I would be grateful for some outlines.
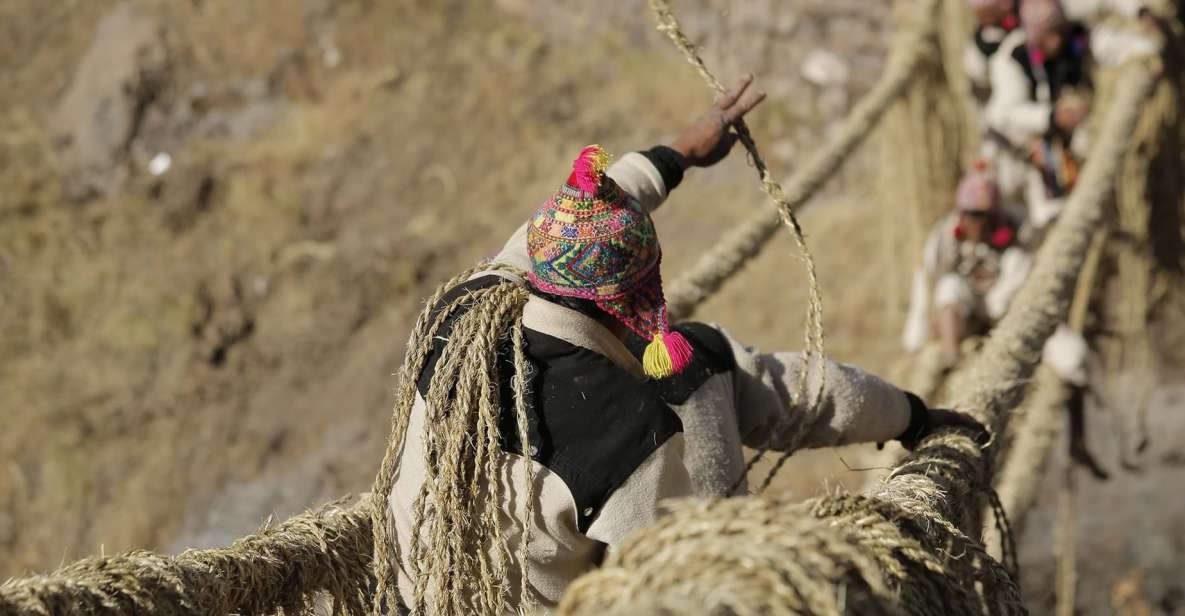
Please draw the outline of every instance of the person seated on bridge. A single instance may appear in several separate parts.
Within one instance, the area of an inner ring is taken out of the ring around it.
[[[1026,280],[1032,264],[1031,255],[1018,239],[1018,223],[1001,208],[999,189],[984,160],[978,161],[958,185],[955,210],[933,228],[924,246],[921,266],[914,274],[910,306],[902,339],[904,347],[911,352],[921,349],[932,333],[936,333],[942,347],[942,366],[951,367],[958,361],[962,342],[966,337],[983,333],[1003,316],[1014,296]]]
[[[990,60],[998,50],[1008,34],[1019,27],[1019,0],[969,0],[969,4],[976,17],[977,25],[971,40],[965,48],[964,57],[964,70],[972,87],[974,98],[981,103],[985,103],[991,93],[989,69]]]
[[[910,446],[939,425],[973,425],[964,415],[928,408],[922,400],[857,367],[823,360],[808,362],[797,352],[764,353],[742,343],[717,324],[669,323],[659,268],[662,250],[650,215],[680,183],[687,168],[711,166],[726,156],[738,137],[729,127],[765,97],[749,90],[750,76],[702,115],[670,145],[626,154],[613,164],[598,145],[582,150],[567,181],[518,229],[492,263],[510,269],[484,271],[446,292],[426,314],[443,316],[439,330],[420,339],[431,344],[414,392],[395,412],[407,430],[393,437],[399,452],[388,506],[398,560],[397,595],[411,609],[431,613],[515,613],[521,607],[547,613],[574,579],[595,566],[626,537],[656,520],[662,499],[687,496],[722,497],[747,493],[745,447],[792,450],[898,440]],[[515,328],[485,334],[498,337],[498,355],[488,363],[493,373],[457,377],[464,353],[450,348],[470,340],[452,329],[475,311],[487,310],[480,294],[524,288],[529,292],[520,316],[508,315],[508,324],[520,317],[525,374],[515,360]],[[483,465],[472,458],[492,442],[498,449],[500,482],[472,484]],[[476,405],[448,410],[452,402],[484,392],[500,402],[495,416],[480,416]],[[450,450],[437,448],[465,417],[477,425]],[[826,383],[817,405],[797,396],[802,370],[808,385]],[[525,417],[528,444],[521,441],[519,417]],[[446,502],[468,509],[457,514]],[[462,527],[440,526],[448,518]],[[529,469],[535,481],[523,487]]]
[[[1156,44],[1149,38],[1100,26],[1090,29],[1070,17],[1087,18],[1109,11],[1142,16],[1138,3],[1118,0],[1070,0],[1064,4],[1056,0],[1024,0],[1020,7],[1021,27],[1007,35],[988,65],[992,90],[985,113],[988,135],[984,152],[993,162],[1005,204],[1012,207],[1022,204],[1027,208],[1029,223],[1038,228],[1044,227],[1060,210],[1062,200],[1072,184],[1087,141],[1081,130],[1090,108],[1092,62],[1115,66],[1131,58],[1155,52]]]

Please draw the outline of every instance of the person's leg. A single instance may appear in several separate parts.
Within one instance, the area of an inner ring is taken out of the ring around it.
[[[942,347],[944,363],[952,365],[958,360],[960,353],[960,344],[967,334],[968,319],[971,313],[975,299],[969,284],[961,277],[955,274],[947,274],[939,278],[935,286],[934,303],[937,333]]]
[[[965,333],[965,319],[958,308],[954,306],[945,306],[937,310],[938,328],[939,337],[946,363],[953,363],[959,356],[960,345]]]

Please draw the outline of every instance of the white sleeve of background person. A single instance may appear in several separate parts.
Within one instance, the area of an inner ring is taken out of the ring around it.
[[[824,361],[825,385],[819,405],[812,407],[806,399],[800,401],[800,372],[804,363],[804,354],[794,352],[765,353],[745,346],[722,329],[718,328],[728,340],[736,363],[734,375],[738,426],[745,446],[790,451],[798,449],[838,446],[854,443],[888,441],[900,435],[909,426],[910,405],[902,390],[857,367],[828,360]],[[822,372],[816,366],[808,376],[808,392],[816,391]]]
[[[685,461],[685,436],[681,433],[676,433],[650,455],[607,499],[586,533],[589,538],[604,543],[612,548],[634,531],[652,525],[658,516],[658,503],[664,499],[690,496],[694,493]]]
[[[1063,9],[1068,19],[1082,22],[1092,25],[1109,15],[1118,15],[1131,18],[1137,17],[1144,6],[1143,0],[1062,0]]]
[[[920,349],[928,339],[930,318],[931,296],[931,287],[938,278],[942,247],[942,235],[948,232],[949,217],[938,222],[928,236],[923,247],[921,267],[914,271],[912,284],[910,305],[902,338],[902,343],[905,350],[912,352]]]
[[[1101,25],[1092,27],[1090,41],[1091,53],[1100,65],[1106,67],[1116,67],[1126,62],[1142,57],[1152,56],[1159,53],[1159,44],[1148,36],[1138,32]]]
[[[1027,149],[1032,140],[1044,134],[1049,128],[1052,107],[1049,103],[1033,101],[1030,96],[1030,83],[1022,68],[1012,57],[1012,51],[1024,42],[1023,33],[1015,31],[1007,37],[1000,50],[992,57],[989,66],[992,93],[986,107],[986,119],[989,127],[1004,137],[1016,147]]]
[[[999,320],[1005,313],[1012,300],[1025,282],[1031,269],[1032,263],[1032,257],[1026,250],[1016,247],[1006,250],[1001,259],[1001,269],[998,280],[987,293],[984,299],[986,309],[989,317],[994,321]]]
[[[916,269],[913,278],[910,304],[902,336],[902,343],[905,350],[912,352],[919,350],[925,343],[928,337],[929,305],[929,280],[925,272],[921,269]]]
[[[978,88],[986,88],[990,85],[988,70],[988,59],[973,42],[967,44],[964,49],[963,66],[966,74],[972,85]]]
[[[650,213],[659,207],[665,200],[667,196],[667,190],[661,174],[645,156],[636,152],[631,152],[620,157],[606,172],[624,191],[635,199],[644,212]]]

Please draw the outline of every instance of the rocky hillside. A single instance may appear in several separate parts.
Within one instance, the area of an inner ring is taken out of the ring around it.
[[[6,421],[0,436],[0,545],[7,554],[0,576],[53,566],[63,558],[132,547],[178,548],[219,543],[252,528],[269,514],[283,515],[370,483],[387,430],[390,391],[409,323],[423,297],[446,276],[490,253],[555,185],[578,147],[596,140],[619,152],[664,140],[710,101],[710,94],[655,31],[642,1],[615,4],[610,19],[587,3],[502,2],[481,9],[458,2],[264,2],[131,0],[60,4],[12,0],[0,12],[0,267],[0,405]],[[698,2],[682,7],[690,30],[702,32],[723,75],[755,70],[775,98],[756,120],[774,165],[788,170],[875,75],[881,59],[883,10],[863,10],[857,2],[726,9],[729,3]],[[725,167],[692,179],[660,219],[680,237],[668,246],[671,268],[680,267],[726,223],[763,204],[740,156]],[[768,345],[792,345],[798,337],[800,297],[792,277],[779,297],[762,297],[769,310],[744,315],[737,328],[767,332]],[[708,316],[730,321],[727,297]]]

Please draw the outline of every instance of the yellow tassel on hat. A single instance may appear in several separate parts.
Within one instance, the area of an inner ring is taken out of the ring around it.
[[[659,379],[671,376],[674,372],[674,367],[672,359],[662,333],[657,333],[644,351],[643,358],[643,368],[646,375],[652,378]]]

